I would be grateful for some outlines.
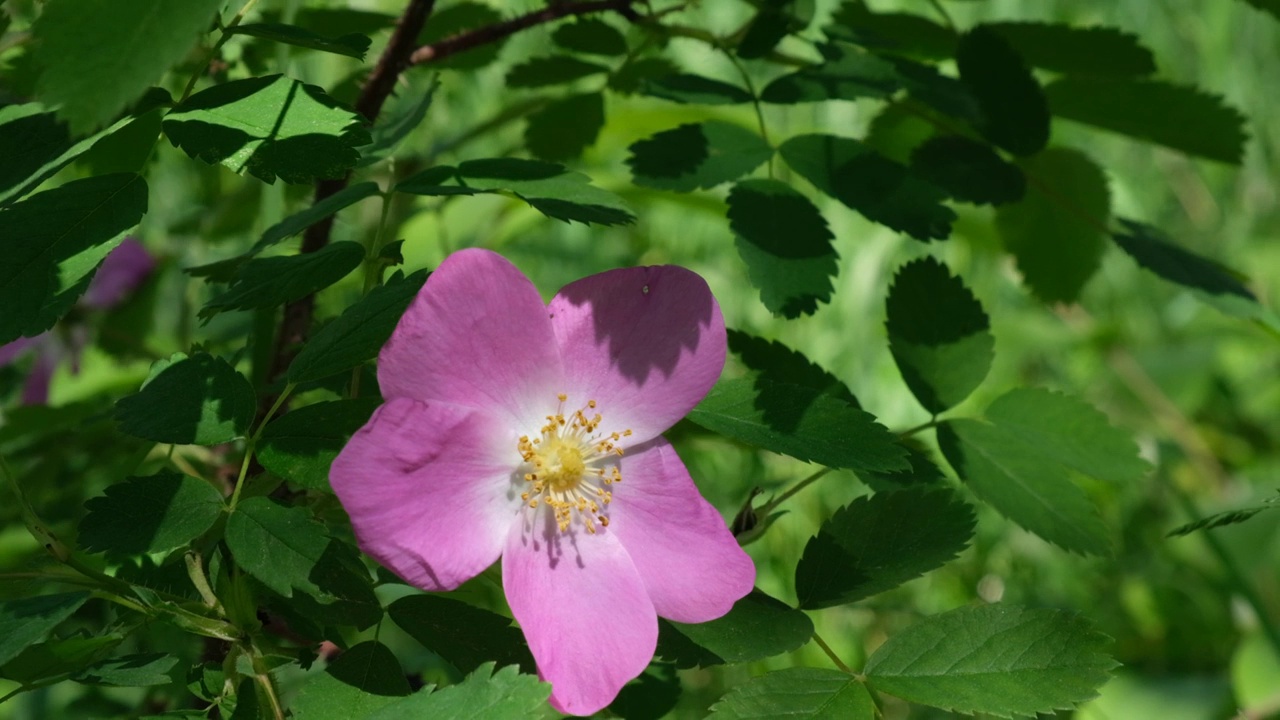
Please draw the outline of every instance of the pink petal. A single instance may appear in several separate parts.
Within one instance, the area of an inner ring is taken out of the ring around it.
[[[32,337],[20,337],[4,345],[0,346],[0,367],[13,363],[16,359],[50,335],[46,332]]]
[[[61,358],[61,354],[55,345],[46,342],[37,348],[35,355],[35,361],[24,384],[22,398],[22,403],[26,405],[47,405],[52,377]]]
[[[674,265],[612,270],[579,280],[563,288],[550,303],[551,320],[565,365],[566,378],[570,386],[596,399],[607,430],[632,429],[634,445],[656,436],[681,418],[704,397],[723,370],[727,341],[721,310],[702,277]]]
[[[560,357],[542,299],[528,278],[501,256],[488,250],[470,249],[451,254],[434,272],[401,319],[392,336],[379,355],[378,379],[384,397],[439,401],[513,415],[526,433],[543,425],[543,417],[556,409],[556,393],[563,392]]]
[[[512,433],[503,431],[491,416],[466,408],[439,403],[427,404],[406,398],[394,398],[378,408],[368,423],[352,437],[330,467],[330,483],[351,519],[360,548],[413,585],[428,590],[449,590],[483,571],[499,557],[511,526],[516,523],[523,481],[512,475],[519,458]]]
[[[503,583],[514,618],[520,623],[538,667],[540,677],[552,684],[551,705],[565,714],[589,715],[610,704],[625,683],[639,675],[652,659],[657,644],[657,618],[634,565],[615,537],[606,530],[590,536],[578,527],[561,534],[546,512],[528,515],[534,521],[515,524],[503,555]]]
[[[98,268],[80,302],[84,305],[101,309],[107,309],[120,303],[150,274],[155,265],[155,261],[142,244],[133,237],[126,237],[118,246],[109,253]]]
[[[751,559],[738,544],[719,512],[702,497],[672,445],[661,437],[627,454],[622,460],[621,469],[624,481],[614,486],[609,528],[627,550],[659,615],[683,623],[702,623],[725,615],[736,601],[751,591],[757,575]]]

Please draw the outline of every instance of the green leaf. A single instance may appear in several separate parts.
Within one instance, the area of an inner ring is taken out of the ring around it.
[[[499,11],[484,3],[464,0],[433,12],[416,41],[418,46],[430,45],[464,32],[496,24],[506,19]],[[493,62],[506,42],[506,38],[499,38],[495,42],[483,44],[431,63],[434,67],[461,70],[477,69]]]
[[[69,310],[86,289],[98,265],[138,223],[147,210],[147,184],[137,174],[114,174],[67,182],[56,188],[38,193],[0,211],[0,237],[5,238],[5,250],[0,255],[0,320],[0,344],[8,343],[20,336],[33,336],[48,329]]]
[[[946,195],[941,189],[917,176],[906,167],[883,156],[857,140],[833,136],[813,134],[793,137],[779,147],[779,152],[790,167],[821,191],[872,220],[923,241],[948,238],[955,212],[941,204]]]
[[[123,4],[102,0],[87,0],[80,2],[52,2],[47,5],[33,29],[36,63],[44,69],[38,80],[38,96],[50,106],[60,105],[59,115],[67,120],[76,134],[97,128],[143,94],[147,87],[156,84],[170,67],[184,58],[199,36],[208,30],[223,0],[194,0],[174,3],[161,0],[140,0]]]
[[[290,216],[270,227],[254,245],[251,252],[257,252],[303,231],[308,227],[362,200],[379,194],[380,190],[375,182],[361,182],[344,188],[301,211]]]
[[[167,110],[163,108],[156,108],[112,126],[101,135],[81,160],[91,175],[105,175],[113,173],[142,173],[149,162],[161,133],[163,116]]]
[[[102,635],[91,636],[76,634],[64,639],[55,639],[30,645],[0,667],[0,676],[29,687],[44,680],[57,680],[65,678],[101,660],[123,641],[124,637],[116,632]]]
[[[1026,180],[1020,169],[1002,158],[986,144],[960,136],[936,136],[916,147],[911,156],[910,167],[916,175],[944,190],[955,200],[977,204],[999,205],[1016,202],[1024,197],[1026,190]]]
[[[1233,294],[1254,302],[1258,299],[1238,278],[1238,274],[1213,261],[1190,252],[1176,245],[1157,228],[1135,221],[1118,218],[1125,231],[1112,233],[1113,240],[1141,266],[1167,280],[1197,291],[1213,295]]]
[[[674,666],[669,664],[654,662],[637,678],[623,686],[614,700],[608,707],[609,712],[626,720],[660,720],[668,715],[675,707],[682,693],[682,686]]]
[[[179,662],[179,657],[162,653],[147,653],[120,656],[99,662],[73,675],[72,679],[83,683],[130,687],[142,687],[158,685],[167,685],[173,681],[171,674]]]
[[[815,9],[813,2],[809,0],[764,0],[766,1],[753,3],[760,9],[750,23],[736,49],[736,54],[742,59],[758,59],[768,56],[783,38],[790,34],[802,31],[811,23]]]
[[[588,18],[559,25],[552,34],[552,41],[566,49],[582,53],[606,56],[621,56],[627,54],[628,48],[625,38],[621,32],[608,23],[597,18]]]
[[[281,505],[265,497],[253,497],[239,503],[228,519],[225,534],[226,543],[239,566],[266,586],[285,597],[293,597],[295,589],[311,594],[324,594],[313,578],[313,572],[329,548],[331,542],[322,525],[312,520],[306,508]]]
[[[958,404],[979,386],[988,373],[994,357],[994,339],[990,332],[988,318],[978,300],[960,279],[952,276],[944,265],[931,258],[921,258],[904,265],[895,277],[886,301],[887,327],[891,352],[904,380],[917,400],[934,415]]]
[[[1089,27],[1075,27],[1066,24],[1022,21],[992,23],[984,26],[1004,39],[1028,64],[1048,71],[1073,75],[1112,76],[1145,75],[1154,73],[1156,69],[1154,58],[1150,50],[1140,44],[1138,37],[1115,28],[1097,26]]]
[[[153,365],[150,376],[138,392],[123,398],[116,403],[116,416],[121,431],[134,436],[163,443],[211,445],[223,443],[246,435],[256,409],[255,393],[248,380],[223,359],[202,353],[188,357],[181,352]]]
[[[694,74],[677,73],[645,80],[641,85],[641,92],[647,95],[685,104],[710,105],[734,104],[749,103],[752,98],[751,94],[742,88],[731,84]]]
[[[702,123],[686,124],[633,143],[629,149],[632,155],[626,160],[632,169],[634,183],[638,185],[682,192],[711,188],[749,173],[771,158],[774,150],[756,133],[731,123],[713,120]]]
[[[976,99],[982,114],[978,129],[987,140],[1016,155],[1025,156],[1033,155],[1043,149],[1048,142],[1050,126],[1050,112],[1044,93],[1022,58],[998,32],[984,26],[979,26],[961,37],[957,50],[956,61],[961,80]]]
[[[824,62],[775,79],[768,84],[761,93],[761,100],[771,103],[788,104],[834,100],[855,100],[861,98],[886,99],[902,88],[902,81],[893,62],[872,54],[850,50],[833,45],[822,48],[826,58]]]
[[[422,123],[430,107],[439,84],[434,77],[425,90],[418,89],[400,96],[399,101],[383,111],[378,121],[370,131],[371,142],[357,148],[361,156],[356,168],[370,166],[390,156],[400,142]]]
[[[585,61],[569,56],[558,55],[533,58],[513,67],[506,76],[506,86],[513,88],[535,88],[569,83],[593,75],[607,73],[610,68],[594,63]]]
[[[71,616],[91,595],[87,592],[73,592],[20,598],[12,600],[0,601],[0,666],[8,662],[19,654],[23,649],[42,638],[57,625]]]
[[[365,630],[383,620],[384,613],[373,586],[372,578],[357,549],[345,542],[332,538],[321,552],[307,576],[307,582],[313,585],[287,598],[271,597],[267,600],[287,617],[301,616],[305,621],[321,626],[347,626]],[[317,634],[331,634],[339,631],[333,630],[327,632],[317,626]]]
[[[1276,19],[1280,19],[1280,0],[1244,0],[1250,5],[1259,10],[1269,13]]]
[[[907,458],[910,468],[901,472],[887,473],[864,471],[858,473],[859,477],[877,492],[889,490],[895,487],[909,487],[924,484],[933,484],[943,480],[944,475],[918,442],[903,438],[900,442],[908,452]]]
[[[375,397],[321,402],[295,409],[274,420],[263,430],[257,449],[256,458],[266,469],[307,489],[331,492],[328,478],[330,465],[354,432],[364,425],[381,401]]]
[[[1207,530],[1241,523],[1264,511],[1280,508],[1280,494],[1267,500],[1265,504],[1247,508],[1231,510],[1213,514],[1193,522],[1182,525],[1166,533],[1165,537],[1175,537],[1184,536],[1202,530]]]
[[[317,292],[337,282],[357,268],[364,259],[365,250],[359,242],[344,241],[329,244],[314,252],[295,255],[252,259],[240,267],[227,290],[209,301],[199,312],[199,317],[208,318],[225,311],[277,306]]]
[[[470,673],[489,661],[501,665],[515,665],[528,674],[536,671],[534,661],[521,631],[513,626],[510,618],[439,595],[406,595],[386,608],[392,620],[402,629],[425,647],[443,658],[463,673]]]
[[[277,23],[238,24],[228,32],[233,35],[244,35],[314,50],[336,54],[363,60],[371,42],[369,37],[356,33],[344,34],[337,37],[328,37],[299,26]]]
[[[708,429],[747,444],[831,467],[878,471],[897,471],[910,469],[905,448],[895,442],[895,438],[869,414],[842,400],[809,387],[759,379],[721,380],[688,416],[689,420]]]
[[[1049,84],[1044,90],[1054,115],[1161,145],[1195,156],[1237,165],[1242,161],[1246,138],[1244,116],[1217,96],[1193,88],[1156,80],[1064,77]]]
[[[530,153],[543,160],[554,161],[570,160],[579,157],[585,149],[594,143],[604,125],[605,117],[603,94],[599,91],[565,97],[550,103],[529,115],[525,133],[525,143]]]
[[[768,673],[733,688],[712,706],[709,720],[767,720],[786,717],[790,720],[873,720],[877,716],[876,707],[864,684],[848,674],[837,670],[801,667],[795,667]]]
[[[852,0],[843,4],[833,15],[830,24],[822,29],[828,37],[845,41],[871,49],[887,50],[895,53],[937,59],[947,58],[953,56],[958,39],[954,30],[912,13],[873,13],[862,0]]]
[[[1014,255],[1025,282],[1036,296],[1044,302],[1074,302],[1085,284],[1098,268],[1106,241],[1104,230],[1110,213],[1110,196],[1104,172],[1085,155],[1073,149],[1053,148],[1018,163],[1035,189],[1018,202],[997,207],[996,227],[1007,251]]]
[[[345,720],[349,718],[363,718],[411,692],[405,673],[393,652],[385,645],[374,639],[357,644],[345,651],[322,672],[311,675],[303,683],[291,707],[293,717],[299,720]]]
[[[844,383],[800,353],[776,341],[769,341],[731,328],[728,332],[728,346],[730,351],[736,354],[745,366],[769,381],[791,383],[814,389],[831,395],[857,407],[859,403]]]
[[[91,498],[85,503],[87,514],[78,526],[78,543],[90,552],[106,552],[109,557],[124,557],[149,553],[161,553],[183,546],[198,537],[211,527],[224,510],[223,496],[206,481],[177,473],[165,471],[149,477],[132,477],[108,487],[103,496]]]
[[[739,253],[746,264],[751,281],[761,292],[761,301],[773,314],[793,318],[815,312],[819,303],[829,302],[832,291],[831,279],[837,272],[838,257],[831,243],[834,237],[821,214],[808,198],[781,181],[769,179],[747,179],[734,184],[728,196],[728,216]]]
[[[629,96],[643,91],[647,83],[656,79],[677,73],[678,69],[670,60],[660,57],[631,58],[609,76],[608,87],[612,90]]]
[[[372,140],[362,126],[359,117],[325,94],[321,88],[278,75],[230,81],[195,94],[167,115],[162,127],[172,143],[192,157],[211,164],[220,163],[238,173],[247,172],[270,184],[278,177],[289,183],[311,183],[318,179],[341,179],[360,159],[358,148]]]
[[[659,619],[658,656],[670,660],[680,669],[757,661],[793,650],[808,642],[813,634],[813,626],[807,615],[758,590],[736,602],[733,608],[721,618],[700,624],[685,624]]]
[[[568,222],[574,221],[607,225],[632,223],[636,219],[622,200],[615,194],[592,185],[590,178],[585,175],[567,170],[559,164],[512,158],[497,158],[466,161],[458,166],[457,173],[468,187],[483,191],[511,191],[546,216]]]
[[[316,381],[351,368],[375,357],[390,336],[399,320],[425,282],[428,273],[424,269],[405,277],[398,273],[383,285],[375,288],[366,296],[345,310],[343,314],[320,330],[302,349],[294,359],[288,370],[289,383],[299,384]]]
[[[1073,614],[1056,610],[989,605],[961,608],[926,619],[889,638],[868,660],[864,674],[875,689],[915,702],[965,714],[986,713],[1002,717],[1033,715],[1068,709],[1097,695],[1097,689],[1110,678],[1110,670],[1118,664],[1103,652],[1110,639],[1094,630],[1088,621]]]
[[[908,489],[858,498],[835,513],[808,542],[795,573],[796,590],[801,609],[816,609],[852,603],[894,588],[952,560],[965,548],[974,531],[975,519],[972,509],[948,490]]]
[[[452,720],[525,720],[541,710],[550,694],[550,685],[539,681],[535,676],[522,674],[513,666],[504,667],[495,673],[492,664],[486,663],[470,674],[459,683],[437,691],[422,691],[384,707],[368,716],[366,720],[400,720],[404,718],[448,718]]]

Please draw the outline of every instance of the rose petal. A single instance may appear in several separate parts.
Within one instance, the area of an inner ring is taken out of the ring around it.
[[[751,559],[740,547],[719,512],[701,496],[684,465],[668,441],[660,437],[624,456],[621,466],[624,481],[613,488],[609,527],[629,554],[659,615],[682,623],[699,623],[717,618],[727,613],[734,603],[752,590],[757,575]]]
[[[47,405],[52,377],[61,358],[61,353],[56,345],[46,342],[38,346],[35,353],[35,361],[25,381],[21,400],[24,405]]]
[[[32,337],[20,337],[6,344],[0,346],[0,367],[11,364],[22,355],[36,345],[42,342],[50,335],[46,332]]]
[[[114,249],[109,253],[98,268],[80,302],[84,305],[101,309],[106,309],[117,305],[149,275],[154,267],[155,261],[140,242],[131,237],[127,237]]]
[[[642,443],[670,427],[700,401],[715,382],[724,366],[727,339],[720,309],[704,280],[693,272],[673,265],[613,270],[584,278],[563,288],[550,303],[551,322],[564,359],[566,379],[570,386],[597,400],[605,430],[632,429],[632,444]]]
[[[509,446],[497,440],[509,436],[493,418],[466,408],[442,404],[426,404],[406,398],[395,398],[380,406],[366,425],[356,433],[332,463],[329,482],[350,516],[360,548],[410,583],[425,590],[449,590],[480,573],[498,559],[521,502],[513,471],[518,458],[513,439]],[[502,457],[515,458],[503,464]]]
[[[542,299],[530,281],[506,259],[488,250],[470,249],[452,254],[437,268],[403,316],[378,358],[378,380],[384,397],[439,401],[513,415],[524,432],[535,431],[556,407],[556,393],[563,391],[560,357]]]
[[[528,513],[533,522],[518,523],[512,530],[503,557],[503,583],[511,610],[522,628],[543,679],[552,684],[551,704],[563,713],[588,716],[611,703],[624,684],[641,674],[651,660],[656,647],[657,623],[655,612],[632,562],[614,536],[606,530],[591,536],[578,528],[568,533],[560,533],[547,513]]]

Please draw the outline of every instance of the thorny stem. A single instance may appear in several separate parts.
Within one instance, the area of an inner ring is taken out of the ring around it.
[[[246,2],[228,24],[221,28],[221,36],[209,52],[205,61],[190,78],[178,103],[180,105],[189,97],[200,77],[204,75],[209,65],[222,47],[232,36],[231,30],[238,25],[257,2],[257,0],[248,0]]]
[[[858,675],[851,668],[847,666],[821,637],[816,631],[812,635],[812,639],[832,661],[835,666],[841,671],[850,675]]]

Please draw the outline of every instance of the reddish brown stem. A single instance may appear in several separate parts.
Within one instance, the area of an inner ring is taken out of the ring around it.
[[[558,3],[513,19],[449,37],[437,43],[417,48],[409,58],[409,64],[416,65],[435,61],[477,47],[495,42],[525,29],[567,17],[606,11],[617,11],[629,20],[637,20],[638,16],[632,8],[637,0],[593,0],[585,2],[570,2]]]

